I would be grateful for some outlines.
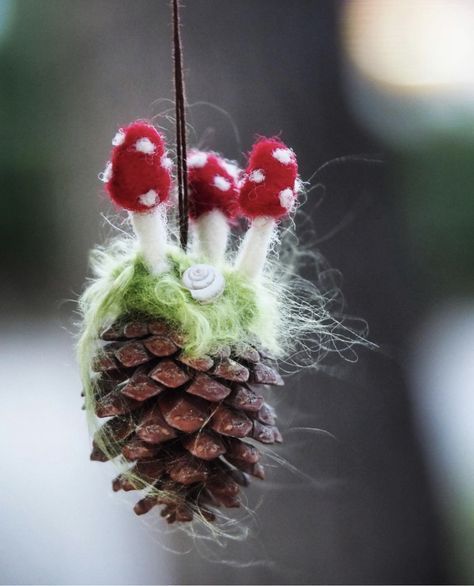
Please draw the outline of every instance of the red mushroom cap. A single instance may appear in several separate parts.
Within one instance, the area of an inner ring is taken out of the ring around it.
[[[191,219],[196,219],[208,212],[217,209],[224,213],[227,218],[232,219],[237,215],[238,207],[238,183],[240,171],[235,164],[225,160],[215,153],[194,150],[189,153],[187,161],[188,167],[189,207]]]
[[[120,207],[133,212],[148,212],[161,203],[165,202],[169,196],[171,181],[170,168],[172,164],[171,160],[167,157],[163,138],[153,126],[143,121],[137,121],[124,128],[119,130],[112,142],[114,146],[111,156],[111,161],[107,166],[103,179],[106,183],[106,190],[112,201]]]
[[[243,215],[250,219],[258,217],[270,217],[278,219],[288,214],[294,206],[297,195],[297,188],[296,184],[298,172],[297,162],[294,152],[277,138],[261,138],[253,146],[243,182],[241,186],[239,202]]]

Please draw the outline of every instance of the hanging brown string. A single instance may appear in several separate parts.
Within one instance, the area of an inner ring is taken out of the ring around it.
[[[187,155],[186,132],[184,79],[182,47],[180,32],[180,22],[179,5],[178,0],[171,0],[173,19],[173,49],[175,104],[176,128],[177,162],[178,196],[179,224],[180,246],[186,251],[188,237],[188,196],[187,173]]]

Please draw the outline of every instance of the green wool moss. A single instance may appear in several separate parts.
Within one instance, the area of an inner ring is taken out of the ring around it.
[[[251,283],[230,268],[222,269],[226,284],[223,294],[211,304],[202,304],[194,300],[182,283],[182,275],[186,269],[200,261],[176,248],[171,248],[168,256],[170,270],[157,276],[149,272],[141,256],[133,248],[131,253],[124,253],[124,247],[116,244],[105,250],[94,252],[92,263],[98,276],[84,294],[81,301],[81,307],[84,318],[85,330],[90,334],[91,328],[96,335],[113,321],[121,316],[160,318],[166,320],[184,335],[186,341],[184,349],[187,354],[196,356],[215,351],[226,345],[234,346],[255,338],[274,351],[279,350],[276,336],[277,300]]]
[[[224,271],[226,286],[222,295],[211,304],[202,304],[192,299],[190,292],[181,283],[181,275],[191,264],[188,258],[176,250],[170,257],[171,271],[157,277],[150,274],[139,256],[133,260],[133,274],[120,300],[122,313],[164,318],[172,324],[185,335],[186,343],[185,350],[190,354],[199,355],[219,348],[224,345],[232,345],[248,337],[258,319],[259,310],[255,291],[241,276],[229,271]]]

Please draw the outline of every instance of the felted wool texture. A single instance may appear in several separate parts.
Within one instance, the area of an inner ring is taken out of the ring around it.
[[[196,253],[212,263],[220,266],[224,260],[230,228],[226,217],[221,211],[216,209],[201,215],[194,221],[194,229],[195,235],[194,242]]]
[[[171,176],[163,138],[153,126],[143,121],[137,121],[119,131],[111,157],[111,177],[105,185],[107,192],[114,203],[120,207],[133,212],[148,212],[155,206],[168,200],[171,183]],[[145,195],[155,192],[157,197],[155,202],[147,206]]]
[[[238,178],[231,168],[228,162],[215,153],[209,152],[191,151],[188,157],[189,212],[192,219],[197,219],[202,215],[216,209],[221,211],[227,218],[231,219],[235,218],[238,212]]]
[[[160,205],[148,213],[134,213],[130,214],[133,227],[138,239],[139,248],[142,254],[144,259],[152,274],[158,274],[167,270],[168,266],[166,257],[167,247],[166,206]]]
[[[236,262],[236,266],[237,270],[252,280],[256,280],[261,276],[272,240],[275,234],[276,221],[269,217],[254,218],[241,244]]]
[[[187,268],[203,260],[190,254],[186,255],[176,247],[168,247],[168,257],[169,271],[156,275],[151,274],[143,258],[130,241],[120,240],[106,248],[95,251],[92,263],[97,276],[82,296],[80,304],[84,319],[84,333],[97,337],[99,333],[119,317],[124,315],[150,319],[165,319],[185,336],[184,351],[191,356],[197,356],[216,351],[223,346],[233,346],[256,339],[278,353],[276,328],[278,317],[277,300],[263,295],[244,277],[227,265],[222,271],[226,282],[224,293],[211,304],[201,304],[193,300],[190,293],[182,283],[182,275]]]
[[[298,171],[297,161],[293,151],[277,138],[262,138],[255,143],[251,151],[243,182],[240,189],[239,203],[241,211],[248,219],[265,216],[277,219],[287,216],[296,197],[295,187]]]

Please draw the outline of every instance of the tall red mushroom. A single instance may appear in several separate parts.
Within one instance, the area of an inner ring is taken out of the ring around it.
[[[242,243],[236,263],[236,268],[250,278],[256,279],[261,274],[276,225],[278,220],[288,215],[295,207],[299,183],[296,157],[293,151],[277,138],[261,138],[254,145],[250,155],[248,164],[240,190],[239,202],[241,213],[252,222]]]
[[[187,161],[188,165],[189,203],[190,216],[195,230],[195,238],[196,252],[214,264],[219,264],[224,258],[229,232],[229,222],[235,218],[238,212],[238,184],[240,171],[235,163],[225,160],[215,153],[194,150],[189,153]]]
[[[167,269],[166,254],[167,239],[166,218],[166,203],[169,197],[171,182],[171,172],[172,162],[167,155],[163,138],[153,126],[143,121],[136,121],[117,132],[112,142],[113,146],[111,157],[102,176],[108,196],[119,207],[130,212],[133,227],[138,239],[140,248],[146,262],[152,273],[158,274]]]

